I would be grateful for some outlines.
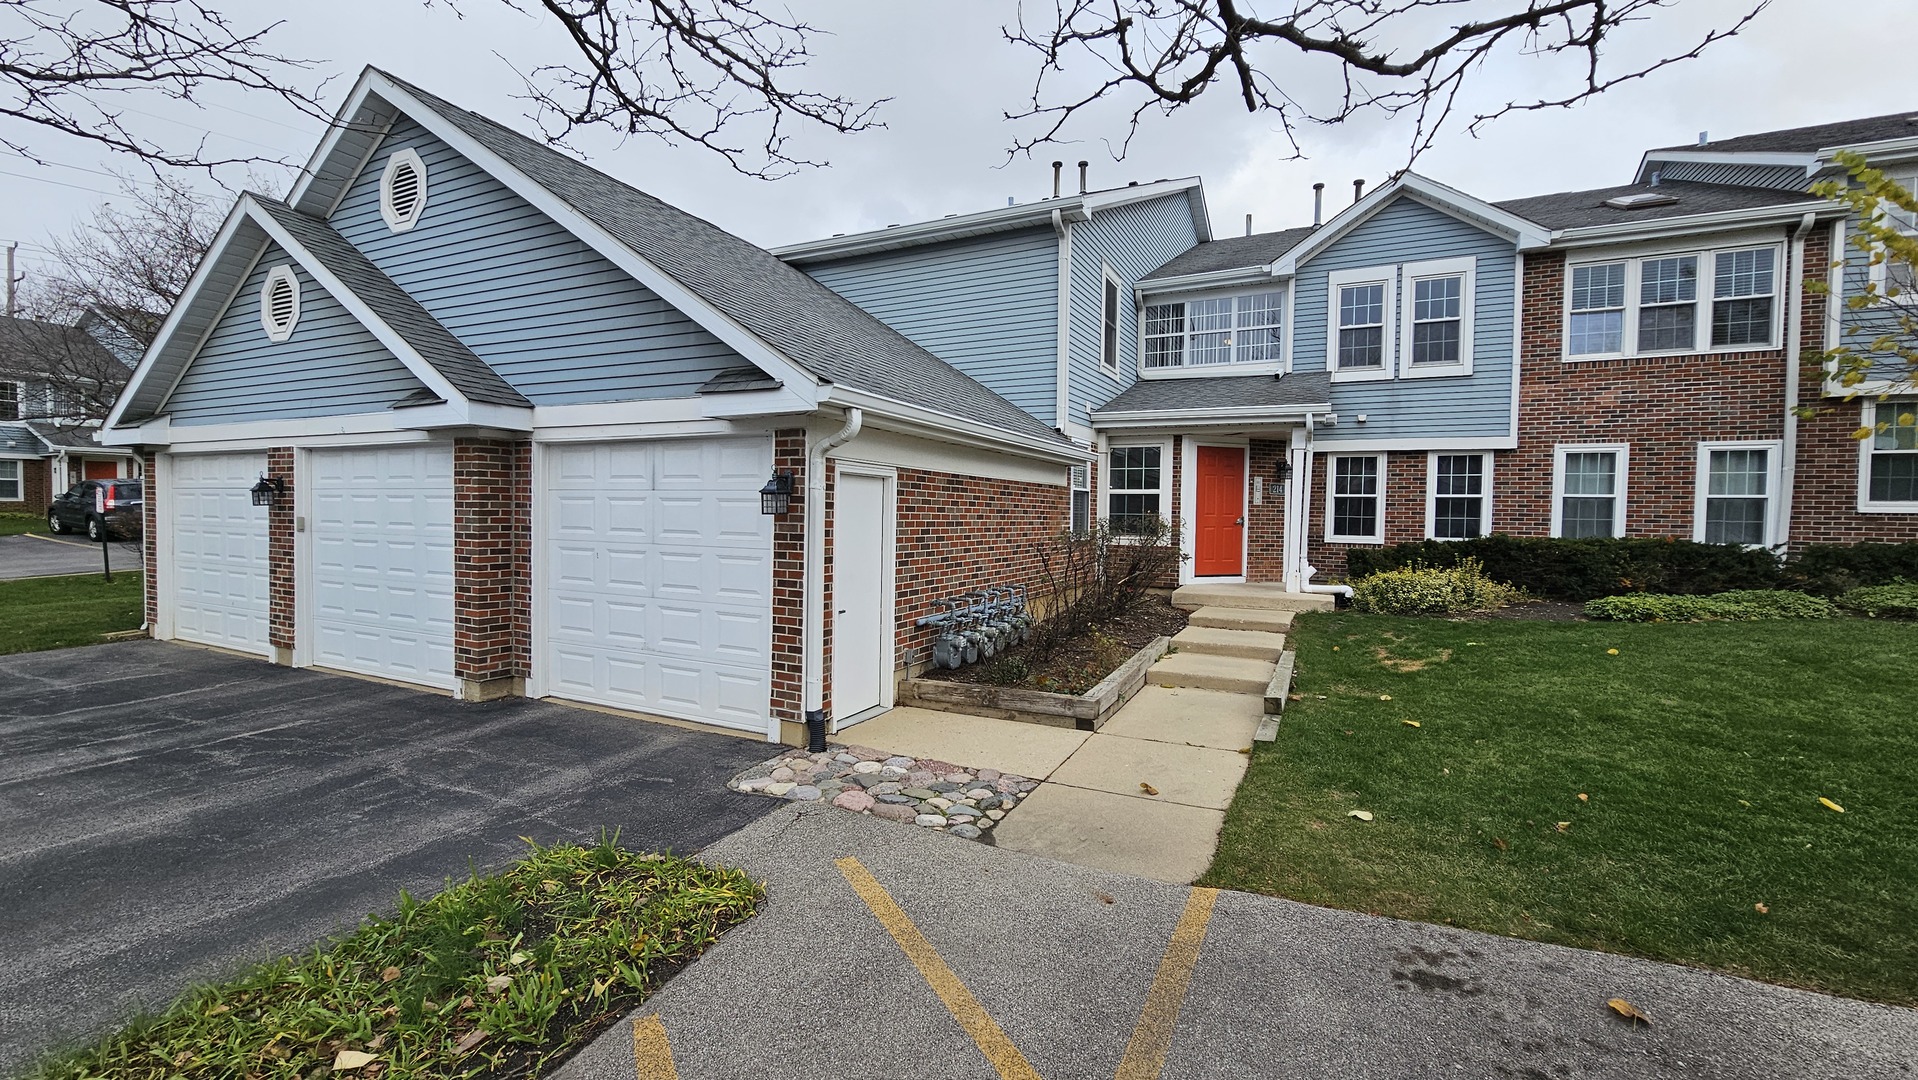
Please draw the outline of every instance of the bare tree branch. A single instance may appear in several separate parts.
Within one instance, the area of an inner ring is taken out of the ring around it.
[[[1017,23],[1002,30],[1008,42],[1037,51],[1042,62],[1027,106],[1006,119],[1041,123],[1037,134],[1014,139],[1012,155],[1064,140],[1069,125],[1104,101],[1130,102],[1125,137],[1114,154],[1121,158],[1147,114],[1168,115],[1197,101],[1214,86],[1224,84],[1248,112],[1273,114],[1296,156],[1300,124],[1333,125],[1366,113],[1414,119],[1409,161],[1418,158],[1452,119],[1468,77],[1501,52],[1540,59],[1575,57],[1582,72],[1564,90],[1509,102],[1472,116],[1465,129],[1472,132],[1506,113],[1568,106],[1702,53],[1707,47],[1741,32],[1771,0],[1756,0],[1741,17],[1644,63],[1619,67],[1605,63],[1604,48],[1623,26],[1649,19],[1678,0],[1292,0],[1285,15],[1271,18],[1252,10],[1259,0],[1057,0],[1044,24],[1028,24],[1023,7]],[[1307,104],[1303,88],[1324,73],[1335,73],[1340,88],[1324,104]],[[1103,73],[1092,83],[1056,94],[1069,68],[1083,63]],[[1480,17],[1445,25],[1450,9],[1469,9]],[[1386,36],[1420,35],[1423,45],[1387,44]]]

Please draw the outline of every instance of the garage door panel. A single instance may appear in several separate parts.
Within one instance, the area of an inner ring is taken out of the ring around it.
[[[261,653],[269,652],[269,594],[267,509],[251,505],[250,489],[267,467],[264,454],[170,455],[161,502],[170,505],[172,553],[165,577],[170,583],[174,636],[185,640]]]
[[[771,520],[759,514],[758,490],[770,468],[770,443],[764,439],[731,439],[557,447],[546,459],[547,507],[554,528],[547,542],[547,673],[550,690],[563,696],[764,731],[769,711]]]
[[[311,458],[313,535],[312,620],[316,664],[444,688],[453,686],[454,615],[452,453],[447,447],[401,447],[344,451],[316,451]]]

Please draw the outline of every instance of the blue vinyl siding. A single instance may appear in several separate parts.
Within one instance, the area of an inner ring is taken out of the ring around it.
[[[1193,247],[1198,241],[1188,197],[1182,193],[1096,212],[1089,221],[1074,226],[1072,246],[1072,304],[1070,330],[1070,419],[1079,424],[1089,424],[1088,410],[1104,404],[1136,380],[1138,367],[1138,316],[1132,290],[1139,278]],[[1103,270],[1108,265],[1121,281],[1118,378],[1114,378],[1102,364]]]
[[[1343,416],[1364,412],[1369,418],[1364,428],[1350,422],[1320,432],[1318,439],[1501,438],[1509,436],[1513,404],[1513,321],[1515,250],[1513,242],[1406,197],[1399,197],[1307,262],[1294,279],[1292,370],[1326,370],[1328,275],[1333,271],[1475,256],[1473,371],[1469,376],[1405,378],[1374,382],[1338,382],[1331,387],[1334,409]],[[1396,337],[1400,331],[1396,312],[1390,332]]]
[[[1049,226],[972,238],[800,267],[809,274],[907,337],[1041,420],[1056,425],[1058,236]]]
[[[1840,330],[1836,340],[1839,346],[1863,352],[1872,341],[1884,335],[1897,335],[1901,331],[1897,310],[1908,306],[1902,295],[1896,302],[1855,310],[1843,305],[1839,308]],[[1846,219],[1843,239],[1845,264],[1842,270],[1841,286],[1843,299],[1847,301],[1864,293],[1872,271],[1868,255],[1852,245],[1850,240],[1857,235],[1858,218],[1854,215]],[[1895,355],[1882,355],[1874,364],[1868,377],[1875,380],[1899,380],[1907,374],[1908,369],[1903,359]],[[1815,267],[1807,266],[1807,272],[1816,273]]]
[[[277,245],[272,242],[216,324],[161,410],[175,423],[188,425],[378,412],[423,386],[399,359]],[[300,314],[295,330],[286,342],[269,340],[260,320],[260,290],[271,268],[290,263],[300,283]]]
[[[402,119],[372,155],[330,220],[334,227],[469,348],[533,403],[543,405],[689,396],[718,371],[748,363],[731,349],[505,186],[410,120]],[[390,153],[403,148],[415,149],[427,167],[427,202],[416,226],[408,232],[392,233],[379,213],[379,183]]]

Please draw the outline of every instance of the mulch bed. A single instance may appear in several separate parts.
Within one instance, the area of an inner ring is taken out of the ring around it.
[[[1157,637],[1175,635],[1187,625],[1188,613],[1155,596],[1139,608],[1126,616],[1094,626],[1090,632],[1064,641],[1043,661],[1037,659],[1031,642],[1009,649],[992,658],[951,670],[932,668],[919,677],[972,684],[1012,686],[1055,693],[1084,694]]]
[[[1551,600],[1535,600],[1517,603],[1501,609],[1475,614],[1469,618],[1496,620],[1545,621],[1588,621],[1588,617],[1583,613],[1583,604]]]

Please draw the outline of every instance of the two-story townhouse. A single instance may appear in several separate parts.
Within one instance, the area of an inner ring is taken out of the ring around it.
[[[0,512],[46,513],[52,495],[83,479],[139,475],[137,457],[126,451],[96,444],[97,414],[88,422],[86,400],[110,396],[124,378],[128,365],[100,342],[83,324],[74,326],[25,318],[0,317],[0,423],[7,431],[0,439]]]

